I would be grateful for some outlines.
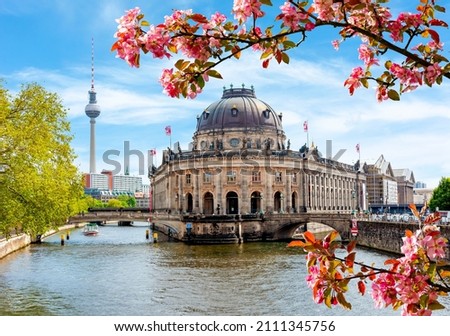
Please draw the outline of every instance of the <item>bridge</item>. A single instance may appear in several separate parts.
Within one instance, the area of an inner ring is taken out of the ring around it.
[[[130,225],[134,222],[139,221],[150,222],[153,229],[176,240],[194,244],[235,243],[258,241],[290,241],[297,228],[306,229],[308,224],[313,222],[324,224],[337,231],[343,239],[356,239],[358,245],[395,253],[400,253],[400,249],[405,230],[416,231],[419,227],[418,223],[410,222],[398,222],[378,220],[371,220],[367,217],[361,217],[356,219],[357,236],[351,235],[352,217],[350,213],[313,212],[267,214],[261,215],[257,214],[239,215],[188,215],[152,213],[145,211],[115,211],[95,211],[73,217],[68,221],[72,223],[95,222],[99,223],[116,222],[123,225]],[[450,241],[450,225],[440,225],[440,229],[443,235]],[[450,254],[447,249],[448,261]]]

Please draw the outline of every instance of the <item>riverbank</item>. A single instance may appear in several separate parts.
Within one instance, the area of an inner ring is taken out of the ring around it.
[[[35,241],[29,235],[25,234],[19,234],[13,236],[9,238],[0,238],[0,259],[1,259],[8,255],[12,253],[28,246]],[[75,224],[70,224],[62,226],[56,230],[51,230],[44,234],[41,238],[47,237],[62,231],[68,230],[84,226],[87,223],[79,223]]]

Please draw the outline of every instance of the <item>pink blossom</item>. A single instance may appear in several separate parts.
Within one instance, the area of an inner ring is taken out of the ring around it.
[[[298,11],[296,7],[295,7],[288,1],[287,1],[280,7],[282,14],[282,16],[283,24],[287,27],[293,30],[294,30],[298,29],[300,21],[308,18],[307,14],[303,12]]]
[[[333,40],[332,43],[332,45],[335,50],[339,50],[340,45],[340,41],[337,40]]]
[[[254,18],[263,17],[265,13],[260,10],[261,4],[260,0],[234,0],[233,8],[232,11],[239,23],[243,23],[249,18],[253,16]]]
[[[163,88],[163,92],[167,94],[169,96],[173,98],[174,97],[179,97],[180,93],[179,89],[178,88],[174,83],[173,69],[164,69],[162,73],[159,81],[161,84]]]
[[[378,276],[372,283],[372,297],[375,303],[375,308],[382,308],[389,305],[395,303],[397,300],[397,296],[396,298],[397,293],[394,287],[395,285],[395,280],[393,274],[383,273]]]
[[[349,78],[344,82],[344,86],[349,88],[350,95],[353,95],[354,91],[361,86],[360,79],[364,77],[364,72],[362,68],[361,67],[357,67],[352,70],[352,72]]]
[[[447,240],[444,238],[438,235],[426,235],[420,242],[421,246],[426,250],[427,255],[431,260],[435,260],[442,259],[445,257],[445,252]]]
[[[128,10],[125,15],[115,21],[119,23],[116,33],[115,32],[114,36],[117,40],[115,45],[117,53],[117,57],[124,59],[128,64],[135,67],[139,66],[139,61],[140,46],[135,39],[136,33],[139,28],[138,16],[140,13],[140,8],[136,7],[136,8]]]
[[[376,95],[378,103],[388,99],[389,98],[388,93],[388,89],[383,85],[379,85],[376,90]]]
[[[414,304],[419,302],[422,295],[425,294],[428,288],[427,280],[429,279],[428,276],[419,274],[412,277],[400,277],[396,283],[395,287],[399,296],[399,298],[403,303],[408,304]]]
[[[372,50],[365,44],[361,44],[358,50],[359,55],[359,59],[363,60],[364,64],[368,67],[370,67],[372,65],[379,65],[378,59],[375,58],[373,50]]]
[[[403,242],[403,246],[401,247],[401,251],[406,257],[410,258],[417,253],[418,249],[416,236],[412,235],[409,237],[404,237],[402,238]]]
[[[152,25],[149,29],[147,33],[139,37],[138,41],[143,45],[145,49],[152,53],[155,58],[160,58],[160,59],[165,57],[170,58],[171,55],[167,52],[166,48],[168,47],[170,40],[170,36],[164,28],[160,26],[156,27]]]
[[[434,63],[434,64],[427,67],[424,72],[425,77],[426,81],[427,84],[430,85],[434,84],[436,80],[442,73],[441,67],[436,63]]]
[[[322,20],[326,21],[330,21],[334,19],[336,14],[335,11],[334,1],[332,0],[314,0],[314,2],[311,6],[311,7],[318,16],[319,19]]]

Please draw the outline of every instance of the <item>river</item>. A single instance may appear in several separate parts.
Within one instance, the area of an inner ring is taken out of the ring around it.
[[[237,245],[192,246],[181,243],[168,242],[150,243],[146,238],[146,225],[131,227],[101,226],[99,236],[89,237],[82,235],[81,229],[72,230],[63,247],[60,242],[60,235],[48,236],[42,244],[29,246],[0,260],[0,315],[47,316],[177,316],[185,315],[213,316],[285,316],[289,315],[328,316],[344,316],[401,315],[389,309],[375,309],[369,291],[363,298],[354,289],[347,297],[354,307],[349,312],[339,307],[331,309],[313,303],[311,291],[306,285],[305,255],[296,248],[288,248],[285,243],[248,243]],[[374,251],[358,249],[359,260],[368,263],[374,262],[380,265],[387,256]],[[449,308],[434,313],[434,315],[450,315],[450,299],[441,302]]]

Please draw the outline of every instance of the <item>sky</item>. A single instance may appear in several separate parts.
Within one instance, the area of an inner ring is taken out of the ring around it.
[[[0,53],[0,78],[7,89],[14,94],[18,92],[23,84],[38,83],[50,91],[58,94],[67,110],[73,136],[72,145],[77,156],[76,164],[82,172],[89,172],[89,119],[84,112],[91,83],[92,38],[94,42],[94,74],[97,99],[102,111],[96,122],[96,171],[119,169],[121,174],[125,173],[128,159],[130,175],[141,175],[147,184],[146,169],[149,150],[156,149],[155,164],[160,164],[162,150],[179,141],[182,149],[187,149],[195,131],[196,117],[212,103],[221,98],[223,87],[235,86],[254,86],[257,98],[269,104],[277,113],[283,113],[283,128],[292,149],[298,149],[309,139],[325,154],[327,139],[332,141],[332,157],[341,149],[345,150],[339,161],[353,165],[358,159],[372,165],[382,154],[394,169],[410,169],[417,181],[425,182],[430,189],[436,187],[442,177],[450,177],[450,98],[448,81],[432,88],[422,87],[412,93],[404,94],[399,102],[387,101],[380,104],[375,100],[375,88],[359,89],[351,97],[343,84],[353,67],[362,65],[357,58],[357,40],[346,43],[336,52],[330,42],[339,38],[337,30],[314,31],[304,44],[290,53],[290,62],[287,66],[274,63],[264,70],[256,53],[244,54],[239,61],[228,62],[219,67],[223,80],[211,79],[203,93],[194,100],[176,99],[165,96],[158,81],[162,69],[170,67],[173,61],[154,59],[151,55],[141,56],[141,68],[131,68],[111,51],[118,19],[128,8],[141,7],[149,23],[158,24],[174,9],[192,9],[207,15],[220,11],[231,18],[232,1],[192,0],[176,0],[161,2],[150,0],[135,1],[131,0],[0,0],[0,30],[2,34]],[[445,28],[440,34],[446,50],[444,55],[449,59],[450,32]],[[395,0],[390,3],[394,12],[407,11],[404,0]],[[165,135],[165,128],[170,124],[172,131],[171,137]],[[303,121],[308,121],[309,133],[303,131]],[[283,1],[273,0],[275,10]],[[360,154],[356,150],[356,144],[360,144]],[[119,166],[110,164],[113,159]],[[391,55],[393,60],[399,57]]]

